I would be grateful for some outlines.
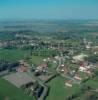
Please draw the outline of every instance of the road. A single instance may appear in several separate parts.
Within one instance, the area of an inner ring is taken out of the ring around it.
[[[59,72],[60,74],[59,69],[61,67],[62,63],[62,58],[63,56],[61,51],[61,57],[59,57],[58,66],[56,70],[58,74]]]
[[[62,74],[59,72],[59,68],[60,68],[63,63],[64,65],[64,60],[65,56],[64,58],[62,53],[61,51],[61,56],[59,58],[58,66],[56,70],[57,72],[58,73],[62,76],[68,79],[73,81],[73,83],[79,84],[81,83],[72,77],[67,75],[66,76]]]
[[[27,71],[28,75],[29,75],[34,79],[37,81],[38,81],[39,84],[44,87],[44,90],[41,96],[39,96],[41,97],[37,99],[40,100],[44,100],[44,96],[45,98],[47,91],[48,93],[48,88],[43,81],[42,81],[37,77],[29,70],[28,69],[28,73]]]

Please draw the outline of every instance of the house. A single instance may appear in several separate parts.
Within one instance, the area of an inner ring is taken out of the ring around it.
[[[28,68],[29,67],[23,66],[21,65],[18,69],[17,67],[17,71],[20,72],[27,72]]]
[[[64,67],[64,64],[60,65],[63,67]]]
[[[84,72],[90,75],[92,74],[91,71],[91,69],[88,69]]]
[[[92,64],[88,63],[82,63],[80,67],[79,66],[79,71],[84,72],[88,74],[91,74],[94,68],[95,70],[96,68],[96,66]]]
[[[46,60],[48,59],[43,59],[44,62],[48,61]]]
[[[78,75],[77,74],[73,77],[76,79],[81,81],[83,79]]]
[[[86,71],[86,68],[82,66],[80,66],[79,69],[79,71],[84,72]]]
[[[89,56],[87,55],[86,55],[82,53],[81,54],[73,57],[73,59],[75,62],[79,62],[84,61],[84,58]]]
[[[53,57],[57,60],[59,60],[59,56],[57,56]]]
[[[42,64],[40,65],[36,68],[36,72],[41,71],[41,72],[45,72],[47,68],[47,64]]]
[[[69,87],[72,87],[72,81],[69,81],[65,82],[65,85]]]
[[[60,70],[65,76],[68,72],[68,70],[66,66],[65,65],[60,67]]]
[[[53,63],[57,64],[56,63],[58,62],[54,60],[53,59]]]
[[[21,66],[22,65],[24,64],[24,60],[20,60],[19,62]]]
[[[26,67],[29,67],[29,65],[25,60],[21,60],[19,61],[20,65],[22,65]]]

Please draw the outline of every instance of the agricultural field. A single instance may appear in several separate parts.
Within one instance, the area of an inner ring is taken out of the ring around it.
[[[4,98],[8,98],[8,100],[33,100],[35,99],[31,99],[33,98],[28,96],[29,95],[24,94],[22,90],[18,88],[17,88],[11,84],[7,81],[1,78],[0,79],[0,100],[4,100]]]
[[[42,60],[46,58],[45,57],[39,56],[32,56],[30,60],[31,63],[37,65],[41,64],[45,61]]]
[[[85,84],[93,88],[94,89],[98,89],[98,80],[88,80]]]
[[[6,49],[0,49],[0,60],[3,60],[11,62],[17,61],[24,58],[25,57],[29,55],[29,51],[25,50],[11,49],[12,50]]]
[[[48,83],[48,84],[51,88],[50,87],[50,92],[47,98],[47,100],[66,100],[66,97],[69,96],[74,93],[78,93],[80,90],[79,86],[78,85],[74,85],[72,88],[68,87],[65,86],[65,80],[67,80],[63,78],[59,76],[57,77],[53,80]]]
[[[66,79],[63,78],[59,76],[57,77],[53,80],[52,80],[47,84],[51,87],[50,90],[49,94],[46,100],[66,100],[66,98],[72,95],[75,95],[77,97],[73,100],[88,100],[86,99],[85,99],[87,95],[88,94],[86,94],[82,91],[82,87],[84,89],[86,88],[81,86],[83,85],[73,84],[73,87],[69,88],[71,87],[64,86],[66,85],[64,84],[66,80]],[[87,86],[89,86],[93,88],[93,89],[97,89],[98,87],[98,82],[97,81],[89,80],[84,84]],[[94,93],[93,95],[95,95]]]
[[[59,54],[59,52],[55,50],[47,49],[42,48],[44,49],[33,50],[32,54],[36,56],[49,57],[55,56]]]

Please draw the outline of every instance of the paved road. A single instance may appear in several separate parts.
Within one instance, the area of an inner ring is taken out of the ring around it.
[[[59,68],[61,67],[62,63],[62,56],[63,56],[61,52],[61,57],[59,57],[59,60],[57,69],[56,70],[58,74],[59,72]]]

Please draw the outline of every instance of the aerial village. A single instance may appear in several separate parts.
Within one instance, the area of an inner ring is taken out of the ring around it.
[[[0,77],[1,77],[17,87],[17,88],[21,88],[24,92],[25,93],[30,96],[34,96],[38,100],[44,100],[48,94],[51,87],[50,87],[46,84],[51,80],[52,80],[59,75],[67,80],[64,81],[65,87],[70,88],[74,87],[74,84],[78,86],[84,83],[89,80],[90,80],[97,76],[95,75],[98,65],[98,61],[94,62],[91,55],[91,59],[89,56],[91,54],[96,56],[98,52],[98,46],[93,45],[93,42],[89,42],[84,38],[81,45],[78,47],[80,48],[71,46],[67,47],[67,51],[65,50],[66,46],[64,44],[64,40],[60,41],[58,40],[54,40],[58,42],[55,42],[50,38],[45,37],[44,41],[43,42],[43,38],[36,37],[32,37],[28,35],[16,34],[15,37],[17,39],[7,41],[5,40],[0,40],[0,49],[10,49],[14,48],[23,49],[29,49],[30,53],[29,56],[24,56],[24,58],[19,60],[20,61],[10,63],[6,61],[4,61],[0,62]],[[36,56],[37,56],[41,56],[43,58],[41,60],[41,61],[42,62],[38,63],[40,59],[36,58]],[[37,64],[33,63],[33,61],[35,59]],[[35,56],[32,60],[32,55],[34,55]],[[46,57],[43,57],[43,55]]]

